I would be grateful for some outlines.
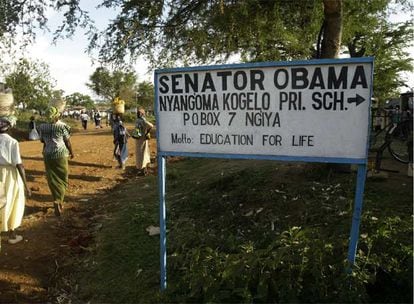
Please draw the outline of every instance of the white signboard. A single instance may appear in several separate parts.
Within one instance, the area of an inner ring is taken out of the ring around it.
[[[290,157],[294,159],[323,158],[332,159],[365,159],[367,155],[367,146],[369,127],[369,114],[372,85],[372,58],[360,58],[360,59],[328,60],[219,66],[158,70],[155,76],[159,152],[196,153],[230,155],[244,155]]]

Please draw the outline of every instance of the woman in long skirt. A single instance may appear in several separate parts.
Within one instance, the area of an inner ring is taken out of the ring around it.
[[[63,211],[64,198],[68,185],[68,156],[72,159],[74,156],[70,140],[70,127],[60,120],[60,113],[56,107],[51,107],[45,112],[49,122],[39,126],[40,139],[43,144],[43,154],[47,181],[54,201],[53,203],[55,214],[56,216],[60,216]]]
[[[137,112],[136,129],[139,129],[141,136],[136,138],[136,167],[142,175],[148,175],[147,168],[148,164],[150,164],[150,155],[149,138],[150,132],[153,127],[153,124],[146,120],[145,114],[145,110],[143,108],[139,108]]]
[[[113,122],[113,133],[114,141],[113,139],[114,147],[114,156],[118,163],[118,168],[125,169],[126,162],[128,158],[128,148],[127,144],[129,136],[130,136],[128,132],[124,126],[122,120],[122,114],[115,114]]]
[[[26,180],[25,171],[21,159],[19,145],[17,140],[13,138],[7,133],[9,129],[15,122],[15,117],[0,117],[0,227],[2,232],[8,232],[9,236],[8,243],[13,244],[20,242],[24,237],[15,233],[15,229],[21,225],[25,206],[25,190],[28,197],[31,193]]]

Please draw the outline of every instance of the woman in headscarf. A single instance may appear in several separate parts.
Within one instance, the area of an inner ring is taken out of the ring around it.
[[[13,126],[16,120],[12,115],[6,117],[0,117],[0,225],[1,231],[9,231],[9,236],[8,243],[13,244],[20,242],[24,237],[15,233],[15,229],[20,226],[23,217],[25,205],[25,195],[24,190],[28,196],[32,195],[26,180],[25,171],[22,163],[18,141],[7,134],[10,127]]]
[[[118,162],[118,168],[125,169],[125,164],[128,157],[128,149],[127,145],[129,134],[123,124],[121,114],[115,114],[113,122],[113,133],[114,141],[113,139],[114,147],[114,156]]]
[[[147,165],[150,164],[150,151],[149,144],[150,132],[153,127],[153,124],[146,120],[145,114],[145,110],[140,107],[137,112],[137,118],[135,127],[139,132],[140,136],[135,137],[136,141],[136,167],[142,175],[148,175],[147,169]]]
[[[64,198],[68,185],[68,155],[72,160],[74,157],[70,140],[70,126],[59,120],[60,116],[60,113],[56,107],[49,107],[46,112],[48,123],[40,124],[39,129],[40,139],[43,144],[43,155],[44,159],[47,182],[53,198],[54,211],[56,216],[60,216],[63,211],[63,206]]]

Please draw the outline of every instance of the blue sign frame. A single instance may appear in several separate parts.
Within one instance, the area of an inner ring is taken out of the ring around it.
[[[367,124],[368,122],[368,133],[365,158],[344,158],[322,157],[307,157],[262,155],[194,153],[183,152],[161,151],[159,141],[159,120],[156,121],[157,139],[157,154],[158,168],[159,190],[159,210],[160,232],[160,282],[161,290],[165,290],[167,286],[167,273],[166,269],[167,261],[166,218],[166,156],[175,156],[211,158],[238,159],[270,160],[308,162],[350,164],[354,164],[358,165],[353,216],[351,229],[349,246],[347,258],[350,266],[354,265],[359,235],[359,231],[363,202],[363,198],[367,168],[367,162],[369,146],[370,120],[370,111],[368,111]],[[250,63],[244,64],[233,64],[206,66],[161,69],[155,70],[154,74],[155,94],[155,105],[156,117],[159,117],[158,96],[158,78],[160,74],[176,72],[202,71],[232,69],[237,69],[258,67],[262,68],[265,67],[321,65],[355,63],[368,63],[372,65],[370,83],[371,85],[369,102],[371,101],[372,91],[374,61],[374,57],[362,57],[358,58],[309,60],[303,61]]]

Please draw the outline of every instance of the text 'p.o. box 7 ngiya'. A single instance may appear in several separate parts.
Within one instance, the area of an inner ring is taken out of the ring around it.
[[[373,58],[353,58],[349,59],[314,60],[290,62],[275,62],[164,69],[155,71],[155,98],[157,121],[157,134],[159,162],[165,165],[162,157],[178,155],[186,156],[261,159],[358,164],[358,184],[362,203],[368,147],[371,96],[372,92]],[[350,262],[355,260],[356,241],[355,248],[351,248],[349,254]],[[358,217],[357,228],[353,226],[351,234],[358,233],[359,221]],[[160,177],[165,174],[165,168],[159,166]],[[162,190],[159,195],[163,197],[164,181],[160,180]]]

